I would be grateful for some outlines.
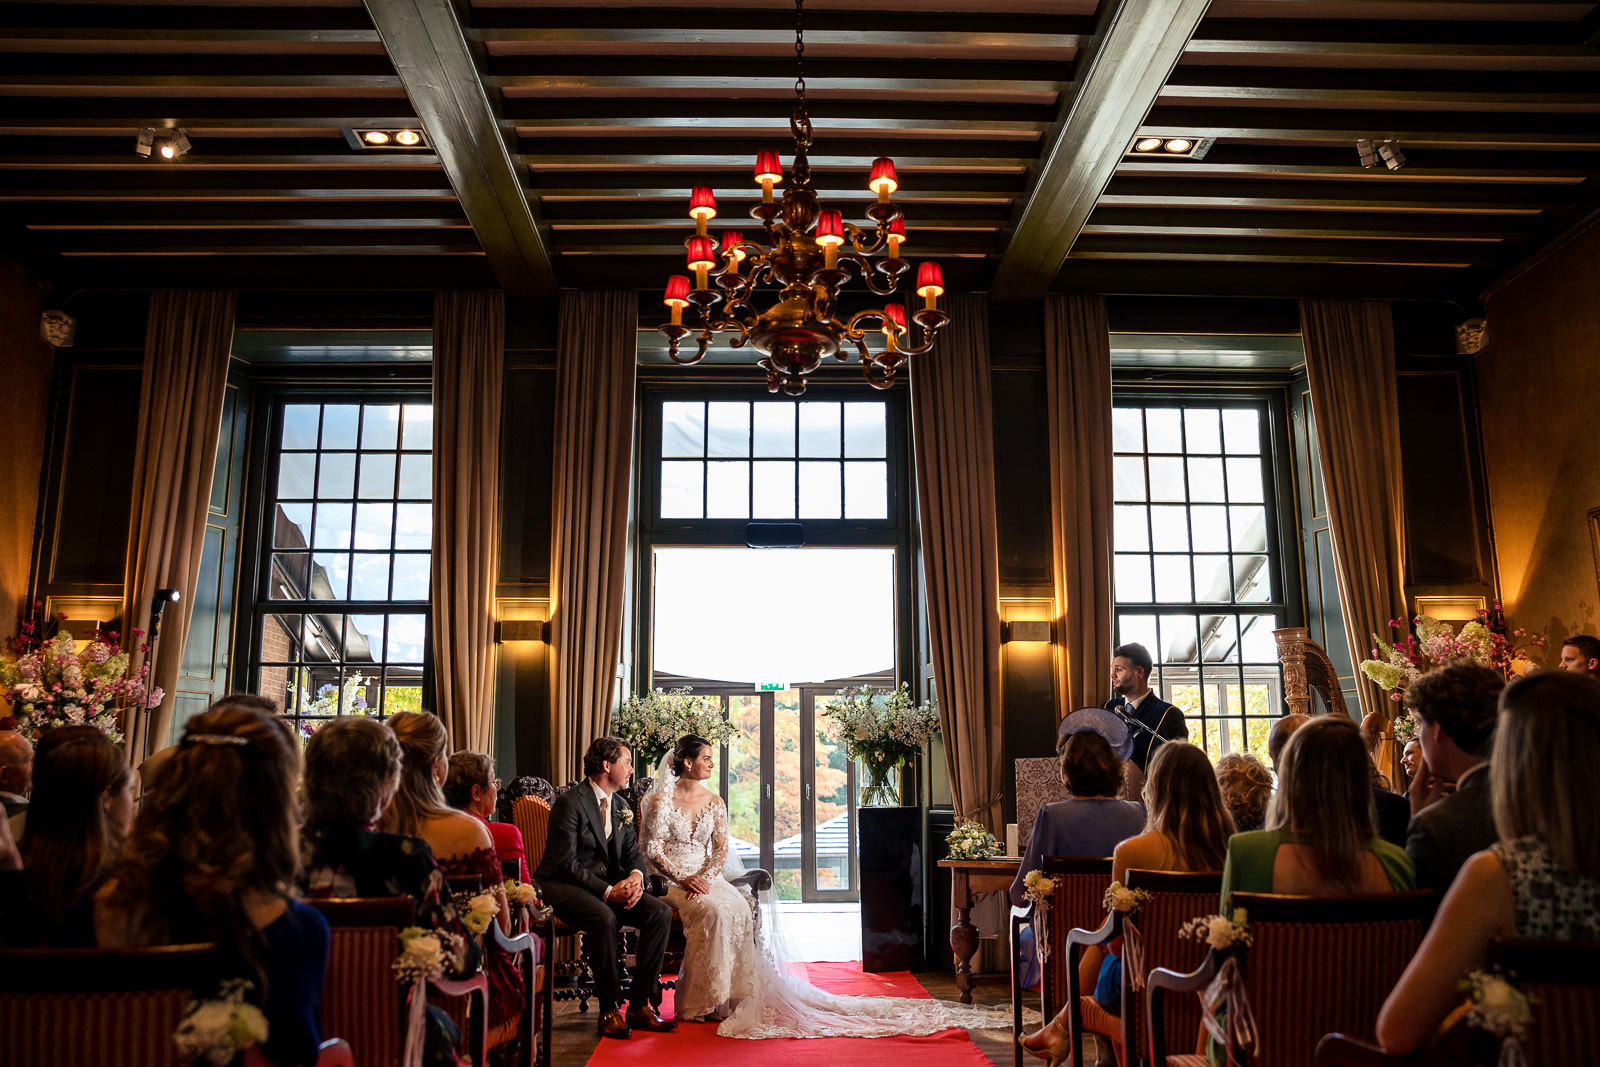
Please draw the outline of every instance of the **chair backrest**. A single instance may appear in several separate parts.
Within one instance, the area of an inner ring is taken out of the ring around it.
[[[1502,939],[1490,943],[1489,964],[1515,976],[1518,987],[1534,998],[1533,1021],[1522,1044],[1529,1067],[1591,1062],[1600,1048],[1600,954],[1600,943]]]
[[[1232,897],[1234,907],[1246,909],[1252,940],[1244,958],[1246,985],[1259,1035],[1253,1062],[1274,1067],[1311,1066],[1317,1043],[1324,1034],[1336,1032],[1372,1039],[1379,1009],[1418,947],[1434,900],[1431,891],[1391,894],[1315,897],[1235,892]]]
[[[1201,965],[1207,951],[1205,943],[1179,937],[1178,931],[1190,918],[1215,912],[1221,889],[1221,872],[1173,872],[1131,869],[1126,872],[1126,885],[1131,889],[1143,889],[1153,894],[1134,920],[1141,936],[1145,972],[1160,967],[1187,973]],[[1167,997],[1160,1002],[1164,1047],[1178,1054],[1192,1049],[1201,1023],[1197,997]],[[1123,1018],[1124,1047],[1138,1052],[1137,1058],[1145,1055],[1147,1045],[1144,991],[1132,989],[1132,976],[1124,951]]]
[[[10,1067],[75,1067],[79,1065],[116,1063],[128,1067],[187,1067],[172,1038],[197,985],[204,986],[216,975],[216,957],[211,945],[180,945],[127,950],[73,949],[0,950],[0,1062]]]
[[[391,965],[399,953],[398,931],[415,923],[415,902],[409,897],[379,898],[319,899],[307,901],[322,913],[331,927],[330,957],[322,1001],[323,1033],[344,1038],[355,1050],[363,1067],[389,1067],[399,1063],[403,1051],[405,1016],[405,989],[396,981]]]
[[[541,862],[547,843],[551,803],[539,797],[530,795],[518,798],[512,808],[512,820],[522,835],[526,860],[530,873],[536,871]]]
[[[1067,989],[1065,966],[1067,953],[1062,950],[1068,933],[1075,928],[1094,929],[1105,919],[1104,896],[1110,885],[1112,860],[1108,857],[1047,857],[1042,858],[1041,870],[1054,881],[1055,887],[1049,910],[1049,934],[1053,950],[1042,968],[1042,992],[1045,1006],[1052,1011],[1063,1005]]]

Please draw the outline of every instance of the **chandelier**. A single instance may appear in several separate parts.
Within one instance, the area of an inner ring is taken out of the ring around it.
[[[840,212],[820,208],[807,157],[813,130],[805,101],[803,0],[796,0],[797,102],[789,119],[795,147],[790,183],[776,202],[772,190],[785,180],[776,150],[758,153],[754,176],[763,197],[749,212],[762,226],[764,242],[746,241],[738,231],[724,231],[719,248],[708,233],[707,222],[718,213],[711,188],[699,186],[692,191],[689,212],[697,231],[684,241],[694,284],[683,274],[669,278],[664,301],[671,310],[671,321],[660,326],[673,361],[686,366],[700,362],[717,333],[733,333],[730,348],[751,346],[763,354],[756,364],[766,371],[768,392],[803,395],[807,378],[828,356],[848,361],[850,344],[859,352],[864,378],[877,389],[888,389],[908,357],[928,352],[949,316],[936,307],[944,290],[940,265],[923,261],[917,273],[915,290],[925,303],[908,316],[904,304],[892,303],[839,318],[838,295],[854,268],[871,293],[891,297],[910,266],[899,254],[906,237],[902,210],[889,197],[899,187],[893,162],[884,156],[873,161],[868,186],[879,198],[864,212],[872,224],[863,228],[843,220]],[[696,307],[700,324],[694,353],[680,354],[680,343],[697,331],[682,322],[685,307]],[[772,306],[757,311],[758,287],[767,283],[779,288]],[[869,354],[865,337],[874,328],[884,335],[884,351]],[[912,322],[920,329],[920,344],[913,335]]]

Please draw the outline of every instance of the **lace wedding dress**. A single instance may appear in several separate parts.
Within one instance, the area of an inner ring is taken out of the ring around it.
[[[741,1038],[875,1037],[928,1034],[947,1029],[1010,1029],[1011,1021],[1007,1008],[979,1008],[931,999],[833,995],[791,973],[777,920],[775,900],[757,901],[723,877],[728,853],[727,812],[719,797],[688,817],[677,805],[672,785],[677,780],[661,774],[642,806],[644,853],[657,870],[671,882],[666,899],[680,912],[687,947],[675,996],[676,1015],[682,1019],[717,1015],[719,1036]],[[696,874],[710,882],[710,893],[690,897],[680,883]]]

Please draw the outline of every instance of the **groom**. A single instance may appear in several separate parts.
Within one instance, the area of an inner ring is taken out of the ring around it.
[[[659,1033],[676,1029],[676,1021],[663,1021],[651,1005],[669,932],[671,909],[664,901],[644,892],[644,864],[632,822],[632,809],[615,793],[626,786],[632,773],[631,751],[622,740],[605,736],[592,741],[583,760],[585,778],[557,798],[551,813],[546,849],[535,876],[557,918],[584,933],[584,943],[596,980],[596,996],[600,1006],[599,1032],[602,1037],[629,1038],[634,1028]],[[624,925],[640,931],[629,1008],[622,1015],[617,936]]]

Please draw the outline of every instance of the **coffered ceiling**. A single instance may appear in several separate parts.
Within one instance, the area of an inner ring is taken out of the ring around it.
[[[872,158],[895,158],[909,237],[906,259],[939,258],[949,287],[1028,298],[1048,290],[1194,294],[1360,294],[1466,300],[1600,205],[1600,4],[1337,0],[808,0],[805,73],[816,134],[812,163],[821,195],[860,220]],[[64,289],[210,285],[296,289],[491,286],[530,296],[569,286],[654,289],[682,267],[689,187],[711,184],[721,212],[711,225],[749,229],[756,150],[790,151],[786,125],[794,87],[793,6],[776,0],[541,2],[537,0],[237,0],[209,3],[7,3],[0,20],[0,246]],[[416,151],[354,149],[346,130],[422,125],[430,146]],[[134,154],[140,127],[183,128],[193,147],[175,161]],[[1128,154],[1138,136],[1203,138],[1203,159]],[[1404,167],[1360,166],[1359,138],[1399,141]]]

